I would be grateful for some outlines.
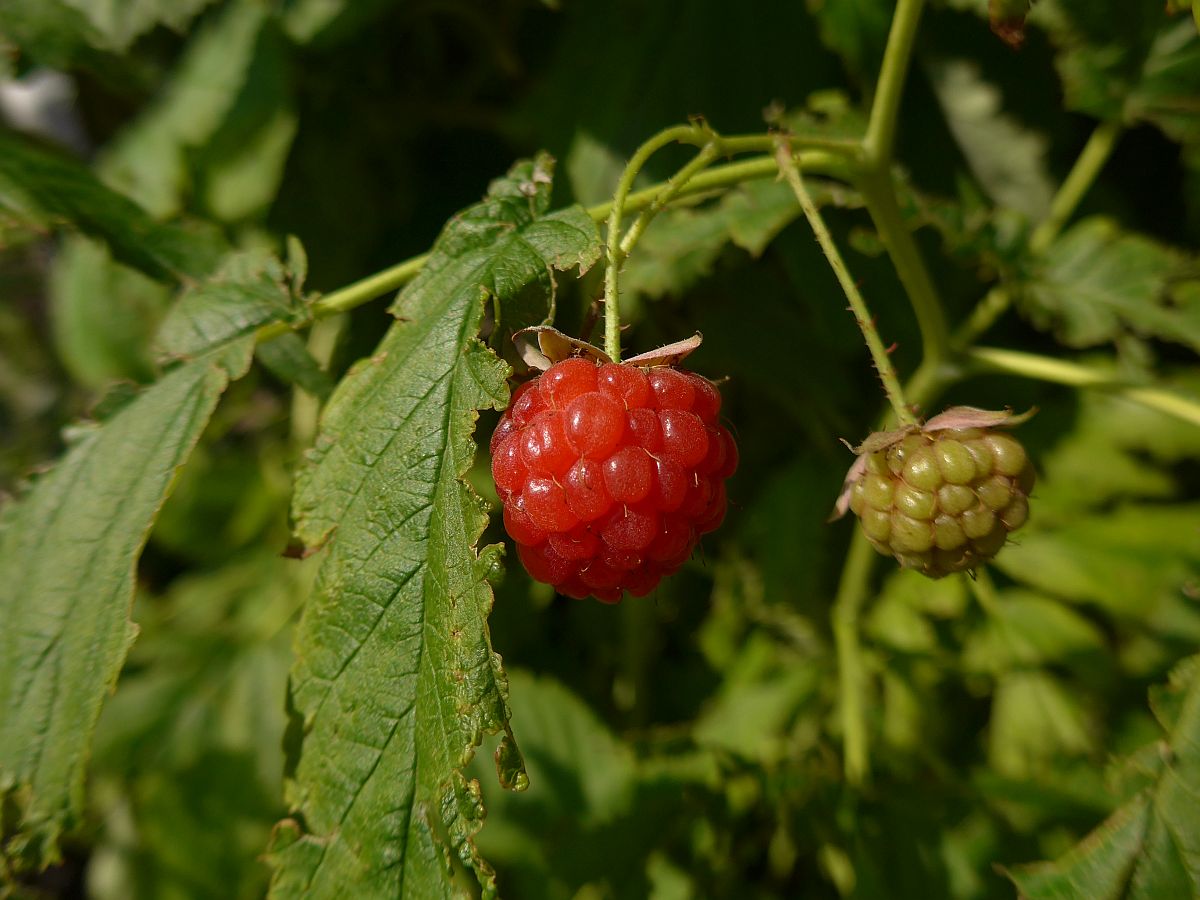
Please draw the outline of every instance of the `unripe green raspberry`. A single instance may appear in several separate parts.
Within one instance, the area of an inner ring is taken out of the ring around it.
[[[932,578],[973,569],[995,556],[1007,541],[1009,534],[1022,526],[1029,516],[1028,496],[1035,482],[1034,470],[1020,442],[1008,434],[992,429],[1017,424],[1027,418],[963,407],[948,410],[920,427],[911,425],[894,432],[874,434],[856,450],[860,457],[849,473],[837,508],[841,514],[848,508],[858,516],[865,535],[879,552],[894,556],[902,566],[915,569]]]

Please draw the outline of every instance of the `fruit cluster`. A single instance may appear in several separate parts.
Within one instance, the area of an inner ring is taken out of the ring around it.
[[[647,368],[574,357],[557,362],[540,376],[518,387],[491,440],[493,478],[503,505],[503,522],[526,569],[535,579],[554,585],[559,592],[578,599],[591,595],[605,602],[618,602],[623,590],[642,597],[687,561],[700,537],[720,526],[727,504],[724,483],[737,467],[738,453],[731,435],[718,421],[722,395],[711,382],[694,374],[665,366]]]
[[[880,553],[894,556],[903,567],[915,569],[932,578],[972,569],[995,556],[1006,542],[1010,533],[1023,525],[1028,517],[1028,498],[1035,481],[1034,471],[1021,444],[1013,436],[982,427],[924,430],[908,433],[883,446],[865,450],[848,480],[849,508],[858,516],[865,535]]]

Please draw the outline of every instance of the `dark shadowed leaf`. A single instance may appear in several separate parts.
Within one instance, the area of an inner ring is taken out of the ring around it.
[[[70,227],[106,241],[115,258],[158,278],[201,277],[217,262],[223,244],[215,234],[205,230],[157,223],[135,202],[105,186],[82,164],[56,151],[41,147],[22,137],[0,130],[0,212],[39,231]]]
[[[1194,101],[1200,90],[1200,38],[1194,25],[1181,16],[1169,16],[1166,3],[1155,0],[1045,0],[1034,7],[1033,20],[1046,27],[1059,48],[1058,65],[1070,108],[1107,120],[1153,123],[1175,140],[1190,142],[1200,139],[1200,109]]]
[[[652,298],[683,293],[712,271],[722,251],[731,243],[757,258],[780,231],[802,213],[787,185],[781,182],[762,180],[748,183],[726,193],[720,200],[700,208],[682,208],[666,211],[651,225],[626,264],[621,288],[633,295],[642,294]],[[854,207],[858,203],[856,195],[849,189],[818,179],[808,179],[815,203]]]
[[[854,75],[860,79],[867,80],[874,77],[881,61],[892,14],[892,6],[884,0],[806,0],[820,24],[820,34],[822,42],[841,57]]]
[[[319,400],[327,399],[333,388],[333,381],[308,350],[302,338],[295,334],[287,334],[261,344],[256,349],[256,357],[273,375],[297,386]]]

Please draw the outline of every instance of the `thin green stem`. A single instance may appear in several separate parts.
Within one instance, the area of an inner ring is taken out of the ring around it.
[[[977,303],[968,317],[955,332],[951,340],[951,345],[954,350],[961,351],[969,347],[997,321],[1008,309],[1012,301],[1011,293],[1003,285],[996,285],[989,290],[982,300]]]
[[[1028,248],[1035,256],[1044,253],[1053,243],[1071,217],[1109,159],[1122,132],[1121,124],[1115,122],[1104,122],[1096,127],[1075,163],[1053,198],[1049,212],[1030,237]],[[992,288],[957,331],[952,341],[954,348],[960,350],[970,346],[996,322],[1008,309],[1012,301],[1012,295],[1005,287],[998,285]]]
[[[1109,374],[1078,363],[1012,350],[984,347],[976,347],[967,352],[966,359],[976,370],[1006,373],[1076,387],[1101,389],[1196,425],[1200,426],[1200,401],[1159,387],[1146,387],[1124,383]]]
[[[866,133],[862,147],[863,155],[870,166],[882,171],[888,166],[892,158],[901,97],[911,57],[924,0],[898,0],[890,30]]]
[[[662,130],[640,146],[627,164],[617,183],[607,221],[604,301],[605,317],[605,351],[613,361],[620,362],[620,334],[619,271],[624,258],[621,249],[621,225],[627,198],[638,175],[652,155],[668,145],[676,143],[709,143],[713,133],[702,124],[694,123],[686,126],[676,126]]]
[[[778,166],[773,154],[713,167],[699,173],[677,192],[676,198],[696,195],[729,188],[751,181],[778,177]],[[797,163],[803,170],[849,181],[849,158],[846,153],[821,149],[812,149],[796,154]],[[625,202],[625,212],[632,212],[647,208],[659,195],[666,183],[662,183],[630,194]],[[606,219],[611,209],[611,202],[588,208],[588,213],[596,222]],[[804,142],[793,139],[794,146],[803,146]]]
[[[707,167],[721,152],[721,145],[716,140],[703,147],[695,157],[668,180],[655,197],[650,206],[643,210],[621,240],[619,245],[620,261],[624,260],[641,237],[648,225],[694,176]]]
[[[1048,249],[1077,208],[1110,157],[1123,128],[1118,121],[1107,121],[1097,126],[1052,201],[1050,211],[1031,236],[1028,247],[1032,253],[1039,254]]]
[[[404,261],[343,288],[320,297],[313,303],[310,311],[312,319],[322,319],[349,310],[395,290],[416,276],[428,260],[430,254],[423,254]],[[287,322],[276,322],[258,329],[256,337],[260,343],[288,332],[297,327]]]
[[[851,785],[862,786],[869,777],[869,744],[865,719],[865,696],[867,681],[859,635],[859,615],[867,595],[872,566],[877,555],[860,529],[856,529],[849,547],[831,617],[839,670],[839,706],[843,737],[845,777]]]
[[[349,310],[402,287],[418,274],[430,257],[428,253],[413,257],[317,299],[310,308],[310,320],[317,320]],[[779,170],[772,154],[758,158],[714,167],[697,175],[676,191],[675,198],[727,189],[749,181],[775,177]],[[813,147],[810,151],[800,153],[797,157],[804,169],[848,180],[846,161],[850,155],[846,142],[808,141],[795,140],[796,145]],[[639,212],[650,206],[668,183],[664,182],[627,195],[625,212]],[[261,328],[256,334],[257,341],[262,342],[302,327],[308,323],[275,322]],[[594,221],[605,221],[613,207],[611,201],[588,208],[587,212]],[[770,146],[770,138],[765,137],[766,147]]]
[[[615,362],[620,360],[620,297],[619,282],[621,266],[650,223],[669,202],[678,196],[720,156],[772,149],[772,135],[745,135],[722,137],[701,121],[688,125],[664,129],[638,148],[621,175],[612,201],[607,210],[606,259],[604,300],[605,316],[605,351]],[[622,237],[621,230],[622,217],[630,208],[631,190],[636,177],[653,154],[674,142],[700,146],[700,152],[665,183],[652,190],[652,197],[639,217]],[[853,141],[810,139],[804,146],[849,158],[858,150]]]
[[[904,424],[916,424],[916,418],[905,402],[903,391],[887,350],[880,337],[873,318],[832,237],[817,207],[807,190],[785,138],[779,136],[776,156],[781,173],[793,191],[849,303],[882,382],[886,396],[900,422]]]
[[[936,369],[947,358],[949,350],[948,330],[941,301],[918,247],[903,218],[890,177],[886,172],[864,171],[859,174],[857,184],[865,199],[872,219],[887,250],[916,315],[922,336],[923,361]]]

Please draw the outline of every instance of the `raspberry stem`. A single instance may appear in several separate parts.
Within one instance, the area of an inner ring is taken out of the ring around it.
[[[1029,240],[1028,249],[1032,255],[1040,255],[1050,248],[1109,159],[1122,132],[1121,123],[1109,120],[1097,126],[1053,199],[1048,215],[1035,229]],[[952,343],[958,349],[969,347],[997,321],[1009,308],[1013,299],[1010,291],[1002,285],[997,285],[987,293],[956,333]]]
[[[1049,213],[1030,236],[1029,251],[1038,255],[1048,249],[1072,215],[1109,158],[1122,131],[1122,126],[1119,121],[1113,120],[1100,123],[1095,129],[1053,199]]]
[[[619,276],[621,266],[650,223],[660,212],[721,155],[770,150],[774,139],[769,135],[750,135],[723,137],[700,119],[688,125],[669,128],[658,133],[638,148],[622,173],[607,214],[605,289],[605,352],[616,362],[620,362],[620,309]],[[633,182],[653,154],[673,143],[691,144],[699,148],[698,154],[663,184],[641,193],[650,197],[642,212],[625,234],[621,234],[622,217],[629,204]],[[810,147],[820,147],[829,152],[850,155],[858,148],[853,142],[817,140],[807,142]]]
[[[899,207],[891,176],[887,169],[864,168],[856,173],[855,182],[867,203],[868,210],[916,315],[922,338],[923,363],[939,369],[949,354],[949,340],[943,305],[921,254]]]
[[[814,232],[818,241],[846,296],[873,360],[888,399],[899,421],[904,424],[916,424],[917,419],[905,401],[903,390],[884,344],[880,337],[871,314],[816,206],[805,186],[785,137],[778,136],[776,156],[781,173],[792,189]]]
[[[713,133],[702,123],[693,123],[686,126],[676,126],[662,130],[640,146],[629,161],[618,180],[607,222],[605,286],[604,293],[605,315],[605,351],[614,362],[620,362],[619,271],[625,257],[621,245],[621,227],[625,204],[637,176],[650,157],[659,150],[673,143],[709,144]],[[668,190],[672,182],[668,181],[663,190]]]
[[[260,343],[306,326],[313,321],[346,312],[402,287],[418,275],[429,258],[429,253],[410,258],[318,298],[311,303],[308,320],[275,322],[259,329],[255,336]],[[753,159],[717,166],[698,173],[673,193],[677,197],[731,188],[747,182],[776,176],[778,169],[773,155],[765,154]],[[793,141],[796,146],[808,149],[797,155],[806,170],[819,172],[849,181],[846,161],[857,152],[858,142],[838,139],[798,138]],[[749,135],[722,138],[722,150],[727,153],[741,153],[770,145],[770,135]],[[627,195],[624,206],[626,212],[647,209],[669,183],[663,182]],[[613,206],[612,200],[587,208],[588,215],[596,222],[607,220]]]
[[[1107,390],[1132,401],[1196,425],[1200,425],[1200,401],[1162,388],[1125,384],[1108,373],[1066,360],[1047,357],[1036,354],[991,347],[975,347],[967,353],[966,358],[977,370],[1005,373],[1081,388],[1089,387]]]
[[[923,7],[925,0],[898,0],[891,24],[867,129],[862,145],[863,155],[869,166],[879,169],[886,169],[892,157],[901,96]]]
[[[832,612],[832,622],[838,665],[839,706],[842,729],[845,777],[852,786],[861,787],[869,778],[869,744],[865,721],[864,704],[867,680],[861,649],[858,624],[860,611],[867,595],[871,570],[877,555],[861,530],[856,528],[849,547]]]

